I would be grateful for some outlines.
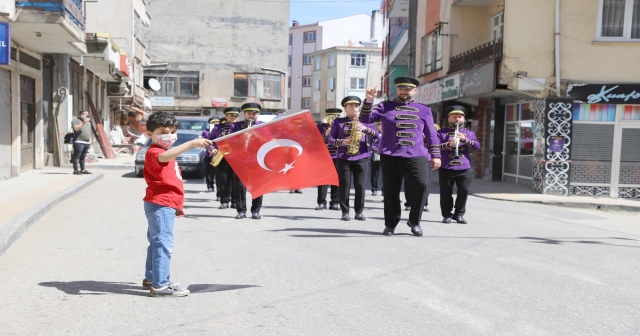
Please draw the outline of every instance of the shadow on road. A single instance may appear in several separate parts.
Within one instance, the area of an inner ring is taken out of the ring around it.
[[[363,235],[370,235],[381,236],[381,231],[379,232],[358,230],[338,229],[325,229],[317,228],[319,229],[311,228],[285,228],[287,229],[273,230],[267,230],[273,232],[311,232],[329,234],[335,234],[333,235],[296,235],[302,237],[346,237],[344,236],[335,236],[337,235],[346,235],[350,234]]]
[[[113,282],[91,281],[71,281],[69,282],[44,282],[37,284],[41,286],[56,288],[65,293],[71,295],[93,295],[120,294],[138,296],[149,296],[148,290],[143,290],[142,287],[134,283]],[[235,290],[247,288],[260,287],[256,285],[235,285],[213,284],[193,284],[188,287],[192,294],[199,293],[215,292]]]

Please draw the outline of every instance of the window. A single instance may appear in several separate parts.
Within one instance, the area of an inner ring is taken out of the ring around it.
[[[598,30],[597,35],[600,40],[631,40],[640,39],[640,0],[600,0],[601,5],[598,23]]]
[[[289,36],[289,45],[293,45],[292,44],[293,37],[291,33]]]
[[[281,99],[281,76],[279,75],[256,74],[236,73],[234,76],[234,96],[239,97],[257,97],[261,99]]]
[[[314,31],[312,32],[308,32],[304,33],[304,41],[305,43],[310,42],[315,42],[316,40],[316,32]]]
[[[328,90],[333,91],[335,88],[335,78],[328,78],[328,82],[327,87]]]
[[[362,67],[366,66],[366,54],[364,53],[352,53],[351,56],[351,66],[362,66]]]
[[[422,52],[423,64],[422,73],[425,74],[430,73],[439,69],[442,67],[442,37],[437,31],[425,37],[422,40]]]
[[[312,64],[312,57],[308,55],[304,55],[303,58],[303,64],[306,65]]]
[[[330,54],[328,57],[328,67],[331,68],[336,66],[336,55],[334,54]]]
[[[315,80],[314,85],[314,91],[320,91],[321,87],[321,80]]]
[[[365,88],[365,79],[363,78],[351,78],[351,84],[350,88],[353,90],[364,90]]]
[[[158,96],[183,97],[199,97],[200,74],[196,71],[169,71],[147,70],[144,74],[144,78],[147,79],[153,78],[160,81],[161,89],[155,94]],[[140,64],[136,61],[136,67],[142,68]]]
[[[303,77],[303,87],[310,87],[311,85],[311,79],[312,81],[311,77]]]
[[[504,21],[504,14],[503,12],[493,16],[491,19],[491,34],[492,34],[491,38],[493,41],[501,39],[503,37]]]
[[[290,89],[291,85],[291,77],[288,77],[288,86]]]
[[[315,70],[320,70],[321,68],[321,56],[316,56],[315,59]]]
[[[311,99],[309,98],[302,98],[302,108],[310,108],[311,106]]]
[[[288,57],[288,65],[291,66],[292,64],[292,57],[290,54]]]

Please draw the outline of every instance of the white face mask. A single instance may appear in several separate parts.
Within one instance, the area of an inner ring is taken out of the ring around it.
[[[160,146],[164,148],[167,148],[173,145],[177,140],[177,134],[160,134],[156,136],[156,143]]]

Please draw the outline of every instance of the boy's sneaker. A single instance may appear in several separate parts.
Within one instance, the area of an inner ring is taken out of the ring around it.
[[[150,287],[150,296],[155,297],[181,297],[190,295],[190,290],[180,288],[175,284],[171,284],[158,288]]]
[[[142,288],[145,290],[149,290],[152,286],[152,281],[150,280],[144,279],[142,282]],[[177,286],[180,284],[178,283],[172,283],[169,285],[173,286]]]

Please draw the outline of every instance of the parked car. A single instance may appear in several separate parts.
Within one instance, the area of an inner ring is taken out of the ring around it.
[[[179,124],[178,129],[181,130],[189,130],[202,132],[209,129],[208,117],[175,117]]]
[[[189,173],[193,174],[196,178],[202,178],[206,172],[206,168],[204,159],[205,155],[205,148],[194,148],[178,156],[176,160],[183,174]],[[138,152],[135,159],[135,170],[136,176],[141,177],[143,176],[144,163],[147,150],[151,144],[151,138],[145,144]],[[178,146],[188,141],[195,139],[200,136],[201,132],[200,131],[186,130],[179,129],[177,132],[178,139],[172,147]]]

